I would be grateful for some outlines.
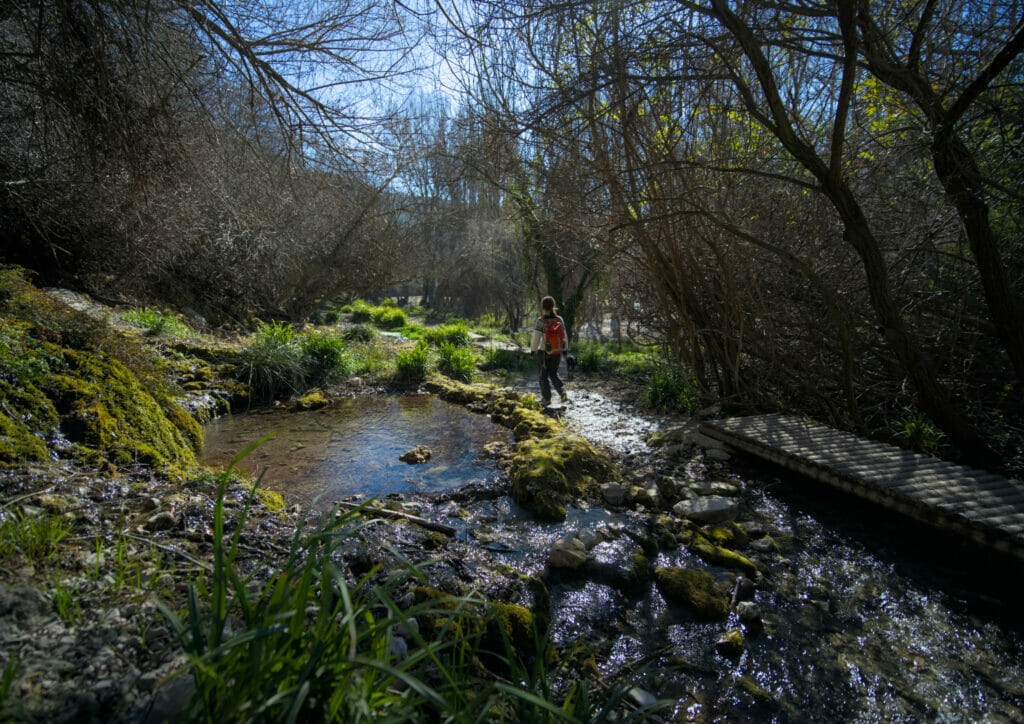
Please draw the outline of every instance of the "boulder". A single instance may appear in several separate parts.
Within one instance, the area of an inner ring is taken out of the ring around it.
[[[686,518],[699,523],[716,523],[734,519],[738,512],[739,506],[735,501],[716,496],[711,496],[690,500],[682,500],[673,507],[673,511],[677,516]]]
[[[740,620],[744,624],[750,626],[760,625],[761,621],[761,611],[757,604],[751,601],[744,601],[737,604],[735,609]]]
[[[619,506],[624,503],[626,494],[626,488],[621,484],[613,482],[605,483],[601,488],[601,494],[603,499],[610,505]]]
[[[578,538],[571,536],[557,540],[549,552],[549,563],[551,567],[575,570],[583,566],[587,559],[587,550],[585,544]]]
[[[728,615],[727,599],[718,588],[713,576],[703,571],[677,567],[662,567],[655,569],[655,577],[659,591],[668,601],[682,605],[690,609],[697,618],[708,620],[725,619]]]
[[[715,645],[716,650],[719,654],[728,658],[737,658],[742,654],[745,649],[745,641],[741,629],[731,629],[721,636],[718,640]]]
[[[424,463],[431,459],[432,455],[432,450],[428,447],[423,445],[419,445],[411,450],[401,455],[398,459],[411,465],[420,464]]]

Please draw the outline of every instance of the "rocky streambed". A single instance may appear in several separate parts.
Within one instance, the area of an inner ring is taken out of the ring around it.
[[[696,421],[649,417],[597,390],[577,389],[561,423],[618,462],[615,475],[598,465],[556,499],[541,495],[544,482],[518,455],[552,421],[511,404],[517,393],[483,393],[455,385],[433,391],[475,412],[497,418],[516,432],[517,444],[498,442],[485,447],[505,474],[449,491],[392,493],[374,504],[453,527],[452,538],[408,521],[374,520],[345,544],[341,563],[354,579],[382,580],[407,564],[386,551],[389,546],[424,572],[431,590],[458,595],[481,592],[491,601],[521,607],[543,623],[563,665],[552,685],[586,676],[602,687],[627,680],[632,707],[664,699],[663,720],[1011,720],[1024,717],[1024,645],[1013,612],[1020,585],[1008,568],[1004,585],[975,585],[954,571],[968,564],[970,552],[945,551],[938,556],[903,557],[904,543],[932,539],[840,500],[807,493],[798,482],[738,459],[696,431]],[[152,476],[143,468],[122,468],[116,478],[49,466],[8,468],[1,483],[5,514],[61,513],[70,523],[61,544],[61,582],[48,584],[24,556],[8,558],[12,584],[0,589],[0,649],[13,652],[20,668],[8,699],[25,703],[26,718],[157,721],[179,709],[193,693],[180,650],[154,600],[181,601],[189,581],[209,574],[217,478],[200,476],[177,483]],[[240,566],[257,580],[272,576],[301,520],[301,510],[270,493],[249,501],[246,485],[232,483],[226,501],[228,531],[251,504],[240,538]],[[396,634],[396,657],[414,643]],[[849,518],[868,518],[870,526],[850,525]],[[560,452],[532,443],[539,455]],[[991,583],[999,568],[981,573]]]

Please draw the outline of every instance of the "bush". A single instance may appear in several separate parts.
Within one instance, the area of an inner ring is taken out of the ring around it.
[[[398,353],[396,361],[396,377],[398,381],[408,383],[419,382],[425,379],[428,369],[428,355],[427,346],[421,342],[417,344],[415,348]]]
[[[343,339],[332,331],[318,330],[302,335],[299,344],[302,355],[302,363],[308,383],[316,385],[349,374],[352,368],[352,360],[346,351]]]
[[[345,330],[342,335],[345,342],[353,342],[366,343],[370,342],[376,337],[376,333],[373,327],[364,324],[360,324]]]
[[[465,346],[460,346],[448,343],[442,343],[438,348],[438,369],[447,376],[465,382],[470,382],[474,378],[476,358],[471,349]]]
[[[459,346],[469,344],[468,328],[463,320],[458,322],[445,324],[434,328],[425,328],[423,332],[423,339],[433,346],[439,347],[443,344],[449,344]]]
[[[673,412],[692,413],[696,411],[699,402],[695,384],[687,379],[680,371],[670,368],[662,368],[654,372],[649,381],[646,396],[647,403],[653,407],[666,412]]]
[[[371,322],[375,309],[372,305],[362,300],[357,300],[350,305],[343,306],[343,311],[348,310],[351,316],[351,321],[358,323]]]
[[[147,334],[174,337],[191,337],[195,334],[190,327],[170,313],[163,312],[155,308],[134,308],[121,314],[122,318],[144,329]]]
[[[265,401],[287,396],[302,389],[305,376],[301,350],[295,339],[295,332],[289,325],[273,322],[259,326],[251,343],[240,351],[239,377],[252,388],[256,400]]]
[[[397,308],[379,307],[372,313],[373,322],[378,326],[388,329],[393,329],[405,326],[407,322],[405,312]]]
[[[522,357],[513,350],[501,348],[487,348],[484,353],[484,360],[488,366],[498,369],[502,369],[511,371],[516,370],[529,366],[534,366],[534,362],[530,359]]]
[[[328,310],[323,316],[324,324],[331,325],[336,325],[340,321],[341,315],[339,311],[335,310]]]

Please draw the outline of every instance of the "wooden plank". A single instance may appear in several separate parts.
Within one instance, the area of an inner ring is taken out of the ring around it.
[[[1024,483],[985,471],[957,465],[807,421],[779,414],[708,421],[701,424],[700,431],[737,449],[756,455],[847,492],[1024,559]]]

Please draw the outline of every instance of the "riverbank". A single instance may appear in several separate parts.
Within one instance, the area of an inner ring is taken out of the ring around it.
[[[505,476],[443,493],[390,496],[381,502],[401,514],[434,520],[455,530],[451,537],[415,524],[359,515],[340,522],[304,514],[287,500],[253,489],[251,480],[180,465],[155,466],[120,458],[126,443],[82,434],[80,443],[42,435],[50,460],[7,464],[0,485],[4,529],[24,536],[1,566],[0,651],[15,652],[3,706],[16,718],[141,721],[183,710],[188,718],[252,716],[252,706],[290,706],[302,695],[310,717],[332,695],[339,711],[355,711],[372,697],[380,717],[444,711],[457,719],[498,711],[508,720],[529,720],[541,702],[577,702],[568,718],[587,721],[606,707],[628,713],[661,700],[665,708],[644,714],[649,720],[796,719],[874,720],[1019,718],[1024,708],[1022,641],[1011,613],[1020,596],[1012,568],[985,570],[986,579],[1005,573],[1007,584],[958,589],[943,571],[933,574],[899,553],[907,540],[928,547],[928,537],[894,522],[878,529],[850,527],[845,500],[801,492],[800,483],[744,461],[698,434],[695,419],[638,410],[608,385],[577,380],[561,421],[541,414],[531,402],[533,376],[493,378],[497,385],[467,385],[435,376],[422,389],[510,426],[518,440],[490,448]],[[241,341],[175,342],[156,335],[135,341],[166,359],[181,400],[199,419],[228,404],[244,410],[248,399],[227,359]],[[323,386],[316,400],[278,402],[297,415],[345,395],[411,391],[351,370],[345,380]],[[575,438],[606,458],[564,466]],[[327,679],[307,673],[310,655],[331,675]],[[939,553],[939,560],[960,569],[963,559]],[[309,648],[312,641],[344,641],[337,647]],[[1005,599],[1001,606],[977,607],[985,597]],[[385,336],[385,344],[412,350],[412,344]],[[533,700],[501,688],[512,681]],[[95,466],[79,447],[93,442]],[[54,354],[47,370],[62,370]],[[36,344],[22,336],[22,352]]]

